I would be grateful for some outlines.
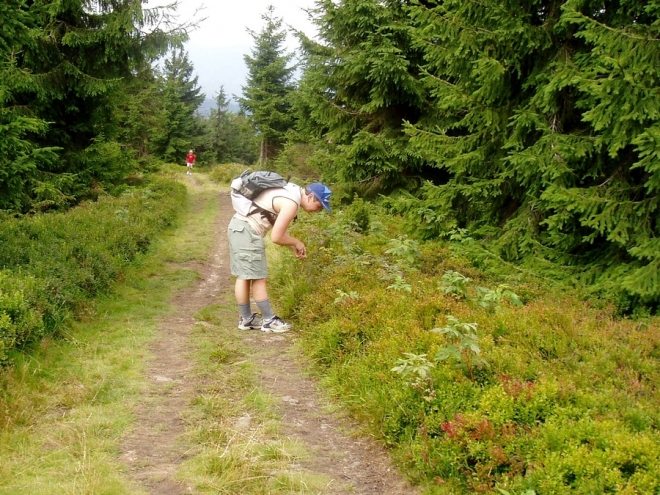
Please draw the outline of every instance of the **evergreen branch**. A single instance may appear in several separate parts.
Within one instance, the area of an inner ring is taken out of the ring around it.
[[[196,8],[190,19],[179,23],[179,14],[175,13],[180,5],[180,0],[176,0],[172,2],[143,9],[144,19],[141,23],[135,26],[137,32],[146,38],[151,38],[155,36],[171,37],[170,42],[176,45],[178,42],[174,40],[178,37],[188,38],[189,33],[199,28],[200,24],[208,17],[196,18],[206,7],[202,5]]]
[[[478,32],[487,33],[485,34],[494,35],[494,31],[487,30],[487,29],[476,26],[470,25],[460,22],[455,22],[458,16],[449,17],[445,15],[441,14],[437,14],[439,18],[445,20],[450,24],[454,24],[467,31]]]
[[[428,77],[448,87],[455,89],[460,92],[463,96],[465,98],[472,103],[482,109],[491,108],[485,105],[475,98],[470,94],[464,93],[459,86],[443,79],[430,73],[427,70],[423,69],[420,71]],[[467,114],[467,111],[463,112]]]
[[[516,264],[505,260],[500,256],[486,248],[482,243],[478,243],[479,246],[484,254],[496,260],[497,262],[507,266],[519,272],[535,278],[544,280],[552,285],[561,285],[561,281],[542,275],[535,271],[523,268]],[[560,268],[570,272],[573,271],[570,266],[555,264]],[[541,246],[546,249],[547,249],[547,246]],[[460,246],[460,243],[456,244]]]
[[[577,16],[582,18],[586,21],[596,25],[610,31],[628,38],[636,40],[645,41],[660,41],[660,38],[655,38],[645,37],[628,33],[625,31],[614,28],[607,25],[589,17],[579,12],[575,11],[574,14]]]
[[[347,114],[347,115],[358,116],[364,116],[369,114],[357,111],[350,111],[344,108],[343,108],[336,103],[330,100],[326,100],[330,105],[334,107],[341,112]]]
[[[366,183],[371,181],[375,181],[380,177],[378,176],[373,176],[360,180],[354,180],[350,182],[353,184],[361,184]]]
[[[421,69],[421,72],[428,77],[437,81],[449,87],[457,89],[459,87],[458,86],[447,81],[433,74],[432,74],[425,69]]]
[[[424,129],[418,127],[414,127],[416,133],[423,134],[438,137],[442,137],[448,140],[452,140],[457,141],[461,140],[463,138],[460,136],[448,136],[443,132],[435,132]]]
[[[601,188],[607,185],[615,176],[614,174],[613,174],[603,182],[602,183],[597,185],[596,187],[599,188]]]
[[[421,38],[416,38],[417,43],[418,42],[434,48],[436,50],[444,52],[449,52],[449,50],[441,45],[438,44],[426,39]]]

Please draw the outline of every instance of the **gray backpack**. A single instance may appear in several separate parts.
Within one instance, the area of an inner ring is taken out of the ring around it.
[[[232,205],[235,211],[245,216],[250,215],[253,200],[265,190],[272,188],[278,188],[286,186],[289,181],[277,173],[268,171],[257,171],[250,173],[246,170],[242,175],[232,180],[231,185],[231,197]]]

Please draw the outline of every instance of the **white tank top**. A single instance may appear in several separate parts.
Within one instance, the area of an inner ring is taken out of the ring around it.
[[[281,188],[268,189],[255,198],[251,213],[246,216],[241,215],[237,213],[236,216],[247,221],[256,232],[263,237],[272,229],[278,214],[274,209],[273,204],[274,198],[281,197],[287,198],[295,202],[299,208],[302,196],[302,192],[300,186],[289,182],[287,185]]]

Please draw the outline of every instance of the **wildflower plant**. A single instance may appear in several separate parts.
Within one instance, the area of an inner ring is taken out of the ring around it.
[[[409,387],[417,391],[425,402],[429,403],[433,401],[436,396],[431,375],[431,369],[435,367],[435,364],[427,359],[427,354],[404,353],[405,358],[400,358],[395,362],[396,366],[391,369],[392,372],[399,374],[403,377]]]
[[[473,300],[489,311],[497,311],[501,309],[501,301],[506,300],[517,306],[523,306],[522,302],[516,293],[511,290],[510,286],[501,283],[496,289],[490,289],[485,287],[479,286],[476,288],[477,292],[477,298]]]
[[[444,290],[443,293],[446,295],[450,295],[459,299],[465,299],[467,296],[467,284],[472,280],[456,271],[449,270],[444,273],[441,279],[441,284]]]
[[[407,262],[409,265],[413,265],[420,256],[419,245],[418,241],[402,236],[390,240],[391,247],[384,252],[391,255],[398,260]]]
[[[337,296],[334,301],[335,304],[339,304],[345,301],[350,300],[356,300],[359,298],[359,294],[355,291],[352,291],[346,292],[340,289],[336,289]]]
[[[391,371],[401,375],[405,380],[414,377],[413,383],[426,380],[429,378],[430,369],[434,367],[434,363],[427,359],[427,354],[404,353],[405,358],[400,358],[395,362],[396,366],[391,369]]]
[[[445,335],[455,343],[441,348],[435,356],[435,361],[442,361],[452,359],[456,361],[459,367],[464,367],[469,374],[471,379],[474,380],[474,367],[482,367],[486,365],[486,361],[480,357],[481,349],[478,342],[477,329],[477,323],[464,323],[460,321],[452,315],[447,315],[448,323],[445,327],[431,329],[432,332]]]
[[[390,290],[412,292],[412,286],[405,281],[401,275],[397,275],[395,280],[392,284],[387,287]]]

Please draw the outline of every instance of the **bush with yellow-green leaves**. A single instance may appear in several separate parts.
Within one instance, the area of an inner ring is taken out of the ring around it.
[[[128,187],[118,196],[100,196],[97,201],[84,203],[66,212],[48,213],[20,217],[0,216],[0,326],[0,363],[8,363],[12,351],[27,344],[36,342],[46,334],[56,332],[66,324],[67,319],[76,314],[95,296],[106,291],[121,276],[124,269],[147,250],[155,235],[173,222],[185,197],[185,188],[173,182],[154,178],[139,187]]]
[[[308,259],[299,263],[281,249],[271,275],[272,287],[283,316],[291,318],[304,350],[314,360],[316,373],[347,410],[388,447],[411,479],[426,486],[429,494],[655,494],[660,492],[660,327],[657,319],[633,320],[615,318],[604,301],[583,300],[575,289],[548,286],[547,282],[505,264],[489,263],[489,273],[478,271],[459,243],[418,241],[408,237],[402,221],[370,203],[368,230],[355,229],[351,208],[328,215],[302,215],[293,232],[308,245]],[[410,291],[391,287],[409,285]]]

